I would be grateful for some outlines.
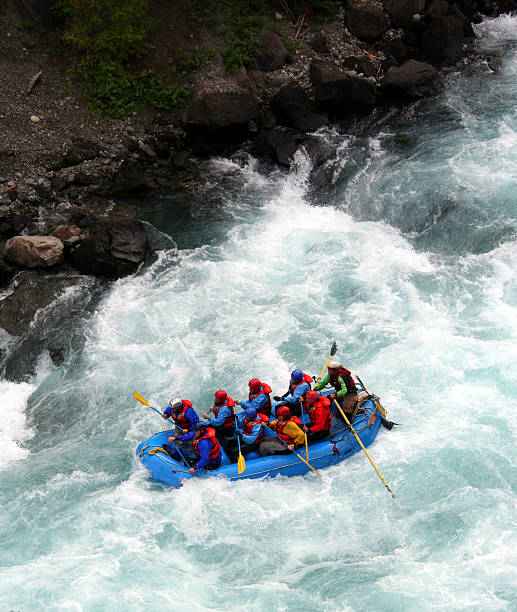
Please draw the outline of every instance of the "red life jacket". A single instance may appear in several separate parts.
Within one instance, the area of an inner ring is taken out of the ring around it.
[[[293,394],[295,389],[300,385],[306,383],[310,384],[309,385],[309,390],[311,387],[311,385],[313,381],[312,377],[305,373],[303,373],[303,380],[299,382],[295,383],[291,383],[289,386],[289,391],[291,395]]]
[[[321,396],[313,405],[310,410],[306,405],[306,409],[309,415],[311,422],[311,432],[330,431],[332,422],[330,407],[331,402],[327,396]]]
[[[216,460],[220,457],[221,453],[219,444],[216,437],[215,429],[211,427],[207,427],[206,433],[198,438],[193,438],[192,443],[193,447],[199,458],[198,447],[199,442],[203,439],[209,439],[212,444],[212,447],[210,451],[209,460],[212,461]]]
[[[334,375],[330,377],[330,383],[337,391],[341,391],[341,387],[337,378],[341,377],[345,383],[347,388],[347,393],[357,393],[357,388],[353,379],[350,371],[343,367],[340,367]]]
[[[267,423],[269,418],[265,415],[258,412],[256,418],[248,421],[244,420],[242,428],[244,434],[251,435],[253,429],[255,425],[259,424],[263,421]],[[264,430],[261,426],[261,430],[255,442],[257,444],[261,442],[264,436]]]
[[[190,429],[190,422],[185,418],[185,414],[188,408],[193,406],[191,401],[186,399],[182,399],[182,403],[183,407],[181,411],[175,415],[172,411],[171,416],[175,423],[179,427],[183,429]]]
[[[264,394],[267,396],[267,403],[256,412],[264,414],[268,416],[271,414],[271,399],[269,394],[273,391],[267,383],[261,382],[261,386],[259,391],[255,393],[249,392],[249,400],[252,400],[259,395]]]
[[[227,399],[221,404],[213,406],[213,411],[216,417],[217,417],[219,410],[222,406],[228,406],[231,411],[231,416],[227,417],[224,422],[221,428],[226,429],[230,428],[234,426],[234,409],[235,403],[233,399],[227,396]]]
[[[288,420],[281,423],[277,420],[276,429],[276,433],[288,444],[294,444],[294,439],[287,434],[283,434],[283,430],[288,422],[295,422],[299,427],[301,424],[301,420],[297,417],[290,417]]]

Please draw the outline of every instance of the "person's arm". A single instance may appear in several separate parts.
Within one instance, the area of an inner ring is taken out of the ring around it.
[[[348,392],[347,386],[345,382],[342,378],[342,376],[338,377],[338,381],[341,386],[341,388],[336,394],[336,395],[338,399],[342,399]]]
[[[299,446],[304,444],[305,440],[305,436],[303,431],[299,428],[297,424],[291,421],[284,426],[283,432],[293,439],[294,444]]]
[[[177,436],[177,440],[184,442],[191,440],[194,436],[196,431],[192,430],[186,433],[179,436]]]
[[[199,442],[198,447],[198,451],[200,458],[198,462],[193,466],[196,470],[200,469],[206,466],[209,462],[210,453],[211,447],[211,443],[208,439],[204,439]]]
[[[256,423],[252,429],[251,433],[249,435],[245,434],[242,434],[242,440],[248,444],[252,444],[256,442],[257,437],[258,437],[262,430],[261,424],[260,423]]]
[[[314,388],[316,390],[320,390],[327,386],[330,380],[330,378],[328,374],[326,374]]]
[[[256,397],[252,400],[246,400],[240,403],[243,410],[247,408],[254,408],[258,412],[261,408],[267,404],[268,399],[266,394],[262,393]]]
[[[189,422],[189,432],[193,429],[194,425],[199,421],[199,417],[195,411],[192,407],[189,407],[185,413],[185,417]]]
[[[221,427],[224,423],[227,417],[231,417],[231,409],[227,406],[221,406],[218,413],[217,417],[212,417],[208,419],[208,424],[212,427]]]
[[[294,391],[291,397],[288,397],[284,400],[291,405],[297,405],[300,403],[300,399],[310,390],[310,385],[305,382],[297,386]]]
[[[162,416],[165,420],[166,419],[169,417],[171,417],[172,410],[169,404],[164,410],[162,414]]]

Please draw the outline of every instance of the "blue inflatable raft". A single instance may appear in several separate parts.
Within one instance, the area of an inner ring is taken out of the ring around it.
[[[136,455],[145,467],[150,478],[161,483],[177,488],[181,487],[183,481],[193,478],[211,478],[215,477],[226,478],[232,481],[253,478],[275,477],[279,475],[288,476],[302,475],[311,471],[309,466],[296,455],[297,453],[309,462],[311,466],[317,470],[339,463],[362,449],[352,432],[348,430],[342,419],[334,414],[330,437],[315,442],[309,445],[309,457],[307,457],[305,447],[297,449],[295,453],[262,457],[255,452],[244,454],[246,469],[239,475],[237,463],[231,463],[221,445],[222,458],[220,466],[214,470],[200,470],[192,475],[184,464],[171,458],[168,454],[162,452],[162,446],[173,433],[172,430],[163,431],[152,436],[137,447]],[[362,403],[359,411],[352,424],[355,431],[365,447],[371,445],[378,434],[382,419],[379,409],[372,399],[366,398]]]

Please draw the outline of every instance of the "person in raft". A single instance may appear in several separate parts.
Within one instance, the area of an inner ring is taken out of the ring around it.
[[[355,416],[358,403],[358,391],[350,371],[343,367],[343,365],[332,360],[328,365],[328,374],[315,386],[315,390],[320,390],[329,384],[335,388],[335,392],[331,393],[328,397],[332,400],[337,399],[349,421],[351,422]]]
[[[306,393],[311,390],[311,384],[313,380],[311,376],[303,372],[300,369],[296,369],[291,372],[288,391],[282,396],[275,396],[273,400],[284,402],[288,404],[291,410],[292,414],[299,416],[301,413],[300,405]]]
[[[234,410],[235,402],[232,398],[228,396],[226,390],[217,390],[214,395],[214,405],[210,408],[215,417],[210,418],[208,413],[203,413],[203,418],[207,420],[208,426],[215,428],[217,436],[226,449],[226,442],[234,433]]]
[[[303,430],[307,432],[308,441],[315,441],[327,437],[330,433],[332,422],[332,418],[330,408],[331,402],[329,398],[325,396],[320,396],[316,390],[311,390],[306,393],[303,404],[305,414],[308,414],[310,421],[310,427],[304,426]]]
[[[249,396],[248,400],[240,401],[242,402],[236,401],[236,403],[241,405],[242,409],[245,410],[248,408],[254,408],[258,414],[263,414],[268,417],[271,415],[271,401],[270,394],[272,390],[270,386],[257,378],[253,378],[248,382],[249,392]]]
[[[259,444],[259,454],[262,456],[277,454],[285,454],[304,444],[305,438],[304,432],[299,427],[300,420],[296,417],[292,416],[288,406],[277,406],[276,412],[277,420],[272,421],[269,426],[285,443],[285,444],[275,437],[267,437]],[[262,422],[262,427],[266,426],[266,422]]]
[[[163,418],[171,417],[176,424],[175,435],[176,443],[190,451],[192,450],[192,440],[194,437],[194,428],[199,419],[198,415],[193,408],[191,400],[175,398],[169,402],[169,404],[162,414]]]
[[[215,429],[208,426],[204,421],[199,421],[194,425],[192,444],[195,455],[195,458],[186,458],[191,465],[190,470],[191,474],[200,469],[216,469],[220,465],[222,456],[220,446],[216,438]],[[165,444],[161,447],[174,459],[180,461],[181,457],[176,448],[171,444]],[[175,437],[169,437],[169,442],[175,442]]]
[[[253,451],[258,451],[259,444],[261,443],[264,436],[264,431],[261,425],[263,422],[268,423],[268,418],[264,414],[258,413],[253,407],[249,407],[243,412],[239,413],[236,417],[237,421],[236,436],[240,436],[240,450],[242,454]],[[230,439],[227,448],[228,455],[232,463],[237,461],[238,457],[239,446],[236,437]]]

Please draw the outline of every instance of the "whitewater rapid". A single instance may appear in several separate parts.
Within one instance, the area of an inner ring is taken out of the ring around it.
[[[418,105],[386,119],[360,137],[324,130],[318,136],[336,150],[327,163],[328,188],[313,190],[314,167],[307,153],[300,150],[290,171],[263,171],[253,157],[243,166],[226,159],[211,159],[188,201],[193,212],[171,209],[172,193],[145,204],[145,214],[159,250],[156,261],[135,276],[117,281],[79,323],[84,343],[58,368],[43,356],[36,375],[24,383],[0,382],[3,412],[0,434],[0,606],[7,609],[98,610],[164,608],[170,610],[511,610],[517,608],[516,428],[514,415],[517,386],[517,213],[516,18],[503,17],[478,26],[481,47],[503,55],[502,72],[479,71],[453,76],[445,92],[433,106]],[[156,414],[133,400],[135,390],[161,408],[175,395],[191,399],[200,414],[209,406],[215,390],[223,387],[236,399],[244,399],[249,378],[260,377],[282,394],[293,367],[318,375],[334,339],[340,347],[336,356],[378,394],[398,428],[381,432],[369,452],[397,497],[393,502],[363,453],[317,475],[233,483],[215,480],[189,481],[178,491],[150,482],[133,454],[137,444],[165,426]],[[390,139],[401,132],[408,136],[409,148],[392,148]]]

